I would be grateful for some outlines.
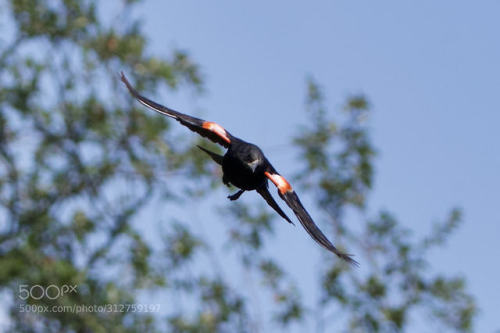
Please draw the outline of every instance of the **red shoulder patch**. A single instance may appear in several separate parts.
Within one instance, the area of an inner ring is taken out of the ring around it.
[[[214,122],[212,122],[205,121],[202,125],[203,128],[208,130],[216,134],[229,144],[231,142],[228,136],[227,137],[227,133],[223,127],[218,124]]]
[[[272,174],[266,171],[265,174],[274,184],[277,187],[281,194],[286,194],[284,193],[289,192],[293,191],[293,190],[289,182],[283,177],[278,174]]]

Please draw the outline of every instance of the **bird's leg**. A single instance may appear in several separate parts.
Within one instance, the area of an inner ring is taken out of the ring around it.
[[[238,192],[232,195],[229,195],[228,198],[232,201],[236,200],[243,194],[244,190],[239,190]]]

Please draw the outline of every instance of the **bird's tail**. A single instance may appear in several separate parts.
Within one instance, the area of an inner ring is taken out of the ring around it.
[[[220,165],[222,165],[223,157],[222,155],[217,154],[202,147],[198,145],[197,146],[197,147],[209,155],[214,161]]]

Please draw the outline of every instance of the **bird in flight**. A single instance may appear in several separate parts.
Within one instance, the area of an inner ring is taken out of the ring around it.
[[[317,226],[302,204],[298,196],[288,181],[278,173],[265,156],[259,147],[234,136],[217,123],[203,120],[179,112],[159,104],[139,94],[129,82],[122,71],[121,79],[128,89],[132,96],[145,106],[163,115],[173,118],[191,130],[228,149],[223,157],[198,145],[201,150],[208,154],[217,164],[221,165],[223,173],[222,181],[226,186],[231,184],[240,189],[234,194],[227,197],[231,200],[236,200],[246,191],[256,190],[273,209],[283,218],[290,223],[294,224],[282,210],[271,195],[268,189],[268,179],[277,187],[279,195],[293,211],[304,228],[314,240],[322,246],[350,264],[359,265],[350,255],[342,252],[334,246]]]

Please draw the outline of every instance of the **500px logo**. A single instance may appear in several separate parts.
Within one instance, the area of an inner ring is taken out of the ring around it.
[[[29,285],[19,285],[19,298],[23,300],[30,298],[37,300],[39,300],[45,297],[48,299],[53,300],[58,298],[66,294],[77,293],[77,285],[65,285],[59,286],[52,284],[46,287],[37,284],[30,287]]]

